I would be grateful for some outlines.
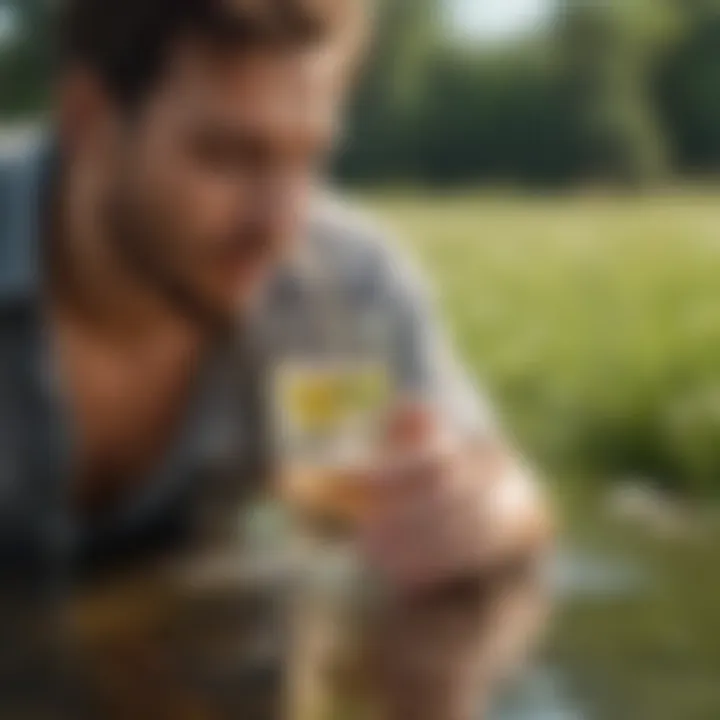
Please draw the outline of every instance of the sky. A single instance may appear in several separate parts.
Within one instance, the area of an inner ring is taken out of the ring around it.
[[[454,4],[454,25],[461,34],[485,40],[498,41],[509,39],[533,30],[547,20],[552,10],[554,0],[451,0]]]

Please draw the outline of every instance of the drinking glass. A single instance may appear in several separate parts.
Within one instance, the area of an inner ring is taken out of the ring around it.
[[[354,549],[355,532],[375,500],[368,474],[381,445],[387,414],[395,392],[385,315],[374,304],[347,300],[339,290],[316,285],[311,322],[302,330],[303,342],[292,345],[277,356],[272,377],[272,400],[279,461],[278,494],[291,519],[290,543],[300,566],[291,613],[292,648],[288,671],[287,720],[329,720],[336,717],[366,717],[362,706],[371,698],[363,696],[362,628],[365,614],[372,606],[372,596],[378,585]]]

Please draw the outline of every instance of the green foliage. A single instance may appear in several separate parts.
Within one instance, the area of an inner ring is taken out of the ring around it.
[[[713,0],[610,0],[600,3],[587,0],[563,0],[558,9],[558,20],[552,34],[493,53],[444,42],[429,4],[388,3],[388,10],[369,75],[352,116],[356,138],[340,161],[340,175],[353,180],[399,179],[453,184],[469,180],[544,182],[597,179],[637,186],[664,179],[669,172],[720,168],[720,96],[716,91],[720,77],[720,6]],[[407,53],[407,43],[398,40],[410,35],[415,38],[414,53]],[[400,103],[404,88],[410,89],[411,102]]]
[[[356,180],[370,180],[375,181],[411,173],[419,148],[420,139],[416,131],[420,105],[426,95],[426,75],[431,65],[439,29],[436,22],[440,14],[436,0],[395,0],[380,5],[376,36],[350,113],[348,140],[339,159],[339,173]]]
[[[378,33],[358,91],[350,109],[348,138],[337,158],[337,174],[350,181],[367,183],[408,181],[437,184],[504,181],[547,184],[596,179],[636,186],[663,180],[669,172],[710,172],[720,169],[720,4],[717,0],[560,0],[553,29],[496,50],[456,42],[446,30],[442,15],[451,0],[385,0],[379,4]],[[49,0],[0,0],[0,6],[11,7],[17,15],[19,34],[0,48],[0,110],[4,116],[33,113],[47,104],[52,42]]]
[[[670,128],[678,166],[694,172],[716,171],[720,166],[720,52],[720,4],[714,0],[684,0],[685,28],[682,38],[664,60],[657,74],[657,85],[662,115],[666,118],[666,126]]]
[[[562,71],[570,98],[570,111],[575,119],[584,151],[578,159],[581,173],[638,184],[663,176],[666,163],[666,149],[650,86],[656,60],[671,36],[672,18],[664,0],[610,0],[600,3],[569,0],[564,3],[557,39],[562,57]]]
[[[422,144],[416,169],[419,177],[428,183],[439,178],[446,182],[459,183],[478,180],[538,182],[569,179],[573,171],[572,149],[568,142],[570,132],[557,133],[561,127],[568,130],[561,93],[553,64],[532,47],[523,53],[480,55],[448,51],[436,61],[427,81],[428,92],[421,114]]]
[[[10,8],[15,17],[16,35],[0,48],[0,107],[4,115],[24,114],[37,111],[46,105],[48,97],[52,63],[52,32],[50,6],[49,0],[0,0],[0,7]]]

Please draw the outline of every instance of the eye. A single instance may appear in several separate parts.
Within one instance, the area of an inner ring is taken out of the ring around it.
[[[195,137],[192,144],[192,153],[198,162],[211,171],[223,174],[235,174],[259,167],[265,159],[265,154],[261,145],[251,139],[216,131],[201,133]]]

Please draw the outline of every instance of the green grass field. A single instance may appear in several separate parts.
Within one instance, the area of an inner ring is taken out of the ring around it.
[[[466,361],[490,390],[509,427],[555,481],[560,501],[567,500],[573,543],[639,562],[649,573],[650,587],[638,596],[614,600],[600,597],[574,601],[561,611],[547,647],[548,658],[560,665],[589,707],[592,720],[718,720],[720,711],[720,531],[716,523],[701,540],[665,540],[615,525],[600,511],[604,485],[627,475],[639,475],[705,500],[720,491],[720,196],[692,194],[644,198],[513,198],[470,194],[446,197],[394,195],[365,198],[404,238],[436,284],[439,299]]]
[[[678,195],[640,199],[511,199],[468,194],[457,198],[382,196],[371,203],[411,246],[436,285],[444,310],[467,361],[493,394],[508,423],[531,453],[554,466],[571,467],[608,478],[633,473],[694,493],[720,492],[720,196]]]

